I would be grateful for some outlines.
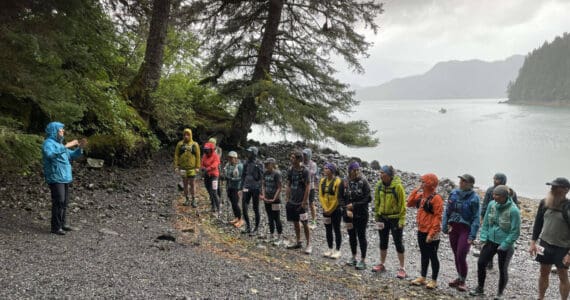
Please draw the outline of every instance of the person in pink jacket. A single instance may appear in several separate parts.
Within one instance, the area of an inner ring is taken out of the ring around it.
[[[209,195],[211,203],[211,211],[215,213],[220,213],[220,205],[217,191],[218,189],[219,167],[220,161],[219,157],[215,152],[215,147],[213,143],[209,142],[204,145],[204,155],[201,162],[201,168],[204,173],[204,183]]]

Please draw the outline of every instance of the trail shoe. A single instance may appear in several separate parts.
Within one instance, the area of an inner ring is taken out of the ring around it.
[[[494,300],[503,300],[503,295],[502,293],[498,293],[494,298]]]
[[[302,248],[302,243],[300,242],[295,242],[297,243],[292,243],[286,246],[288,247],[285,248],[290,249],[298,249]]]
[[[311,229],[315,229],[317,226],[317,222],[316,220],[312,220],[309,225],[310,230]]]
[[[357,260],[354,258],[353,258],[348,261],[346,263],[347,266],[355,267],[357,264]]]
[[[255,228],[251,231],[250,230],[249,236],[256,236],[258,234],[258,230],[259,229]]]
[[[364,261],[360,261],[356,264],[355,268],[358,270],[364,270],[366,269],[366,265]]]
[[[64,230],[60,229],[59,230],[51,231],[51,233],[58,235],[64,235],[66,234]]]
[[[341,257],[341,251],[339,250],[333,250],[333,251],[330,257],[332,259],[337,259]]]
[[[412,284],[410,285],[420,286],[426,284],[426,280],[425,277],[419,277],[415,279],[410,282]]]
[[[313,246],[309,245],[305,248],[304,253],[307,254],[311,254],[312,252],[312,247]]]
[[[462,281],[458,278],[457,278],[452,281],[448,283],[449,287],[457,287],[461,282]]]
[[[183,205],[184,206],[189,206],[190,204],[189,198],[187,197],[186,197],[184,202]]]
[[[251,233],[251,229],[248,227],[247,227],[239,233],[244,234],[249,234]]]
[[[471,291],[469,293],[470,296],[484,296],[484,292],[483,287],[477,286],[479,287],[477,287]]]
[[[404,268],[400,268],[397,273],[396,277],[400,279],[405,279],[407,275],[405,270]]]
[[[323,257],[330,258],[331,258],[331,256],[333,252],[333,251],[334,250],[330,249],[328,250],[323,253]]]
[[[70,226],[66,225],[63,225],[62,230],[69,232],[70,231],[76,231],[79,230],[75,227]]]
[[[385,266],[381,263],[378,264],[372,267],[372,272],[382,273],[386,271],[386,270]]]
[[[195,199],[193,197],[191,204],[192,207],[195,208],[197,207],[197,204]]]
[[[433,289],[437,288],[437,281],[432,279],[427,282],[426,287],[428,289]]]
[[[463,292],[464,292],[468,291],[468,287],[466,285],[464,281],[461,281],[456,287],[457,290]]]

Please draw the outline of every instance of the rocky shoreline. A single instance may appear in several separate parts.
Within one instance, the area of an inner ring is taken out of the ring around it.
[[[62,237],[49,234],[49,192],[40,175],[24,177],[3,174],[0,178],[0,255],[1,266],[0,299],[62,297],[81,298],[171,298],[180,299],[203,298],[285,298],[322,299],[330,298],[443,299],[463,298],[467,295],[446,286],[455,276],[454,265],[446,235],[442,239],[439,255],[441,267],[438,290],[432,291],[409,286],[408,281],[395,279],[397,262],[392,243],[389,249],[386,273],[380,275],[370,272],[370,267],[379,260],[378,236],[371,223],[367,232],[369,245],[368,270],[358,271],[343,265],[349,255],[348,238],[343,234],[342,258],[336,261],[320,257],[326,246],[322,221],[312,232],[313,252],[310,256],[265,243],[263,239],[242,236],[226,222],[232,217],[226,202],[223,217],[218,219],[208,213],[209,205],[203,190],[198,210],[181,206],[181,194],[175,190],[176,177],[171,170],[171,152],[162,152],[147,166],[135,169],[120,169],[116,168],[90,169],[81,162],[74,164],[75,180],[68,212],[70,222],[81,229]],[[510,268],[510,278],[505,295],[510,298],[535,298],[538,267],[526,251],[537,201],[522,200],[523,227]],[[419,274],[419,253],[415,236],[415,210],[408,210],[405,232],[406,263],[409,280]],[[288,154],[293,147],[304,148],[304,143],[259,145],[261,156],[277,158],[282,168],[288,166]],[[333,160],[342,170],[351,159],[325,149],[316,151],[313,157],[321,167],[324,161]],[[405,184],[407,194],[419,181],[419,174],[397,171]],[[476,282],[476,256],[469,255],[468,261],[470,269],[467,284],[472,287]],[[494,270],[488,273],[486,292],[492,298],[499,274]],[[455,185],[450,179],[440,180],[439,192],[445,196]],[[378,179],[376,171],[364,166],[365,173],[372,183]],[[557,280],[553,280],[547,296],[557,298]],[[290,223],[284,225],[284,235],[294,237]],[[266,214],[261,209],[263,225]],[[477,255],[477,248],[473,247],[472,253]]]

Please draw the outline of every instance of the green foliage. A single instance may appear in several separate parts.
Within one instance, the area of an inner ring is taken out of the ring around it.
[[[271,62],[263,80],[252,79],[255,69],[265,53],[261,54],[262,34],[270,22],[267,2],[235,1],[193,1],[194,9],[199,15],[200,37],[205,46],[205,52],[210,54],[206,61],[205,69],[209,76],[202,82],[214,84],[233,106],[239,106],[246,97],[256,97],[258,106],[255,122],[261,124],[273,124],[283,130],[291,130],[308,139],[317,140],[326,137],[337,139],[336,133],[343,124],[334,117],[335,113],[346,113],[357,103],[347,85],[340,82],[333,77],[335,71],[331,61],[332,53],[341,56],[357,72],[363,71],[358,58],[365,55],[370,45],[354,28],[365,26],[375,31],[379,28],[375,21],[383,6],[376,1],[288,1],[284,3],[277,35],[269,38],[276,38],[275,47],[269,52]],[[360,137],[353,139],[344,138],[339,142],[365,146],[378,143],[366,123],[357,121],[354,125],[345,124],[349,130],[359,130],[350,134]]]
[[[0,153],[2,153],[2,157],[0,160],[0,168],[5,172],[20,172],[26,175],[30,173],[32,169],[37,168],[41,159],[41,145],[44,139],[39,136],[31,134],[26,134],[8,129],[7,127],[0,126]]]
[[[550,43],[545,42],[542,47],[533,51],[527,56],[523,65],[515,82],[510,82],[508,90],[509,100],[515,102],[526,102],[546,104],[570,104],[570,34],[564,33],[562,37],[557,37]]]
[[[102,134],[98,134],[90,137],[89,141],[89,145],[86,150],[87,154],[91,157],[104,159],[114,165],[120,165],[125,166],[138,164],[145,161],[149,156],[153,152],[159,149],[159,141],[155,138],[147,139],[128,131],[115,134],[117,135]]]

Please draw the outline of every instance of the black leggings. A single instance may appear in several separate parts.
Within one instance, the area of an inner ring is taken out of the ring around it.
[[[353,218],[352,222],[353,228],[348,230],[350,247],[351,247],[351,251],[354,256],[357,252],[357,237],[358,239],[358,243],[360,246],[361,254],[361,258],[364,259],[366,258],[367,244],[366,233],[366,229],[368,221],[368,216]]]
[[[330,218],[331,223],[327,224],[325,222],[326,236],[327,242],[329,249],[333,249],[333,230],[334,230],[336,249],[337,251],[340,250],[342,240],[341,229],[341,212],[338,208],[329,216],[324,216],[324,218]]]
[[[278,234],[282,234],[282,224],[280,218],[280,211],[279,209],[275,210],[273,210],[272,205],[274,204],[270,203],[265,203],[265,208],[268,218],[269,226],[270,230],[270,234],[274,234],[276,228]]]
[[[396,218],[392,219],[383,219],[382,222],[384,222],[384,229],[380,230],[379,229],[380,250],[387,250],[389,241],[389,233],[391,232],[396,249],[397,253],[404,253],[405,249],[402,241],[403,233],[403,228],[399,228],[399,219]]]
[[[219,211],[220,205],[218,195],[218,177],[214,176],[206,175],[204,179],[204,183],[209,194],[210,199],[211,203],[211,210],[214,211]],[[216,181],[216,185],[216,189],[214,189],[214,181]]]
[[[486,269],[487,265],[496,253],[498,254],[498,260],[499,276],[498,293],[503,293],[508,281],[508,267],[511,259],[514,253],[514,249],[512,247],[506,251],[502,251],[498,249],[499,246],[500,245],[492,242],[487,242],[483,247],[480,253],[478,261],[478,287],[484,287],[486,276]]]
[[[51,227],[51,231],[54,232],[62,229],[64,225],[66,225],[65,219],[66,217],[66,209],[68,204],[69,192],[69,184],[59,183],[49,184],[51,194],[52,206]]]
[[[239,206],[239,198],[238,189],[234,188],[227,188],[227,193],[228,199],[229,199],[232,206],[234,217],[240,219],[241,217],[241,210]]]
[[[246,223],[247,228],[249,229],[251,228],[250,223],[248,212],[248,206],[251,198],[253,204],[253,208],[255,216],[255,229],[257,229],[259,225],[260,221],[259,203],[259,199],[260,189],[251,189],[243,193],[242,204],[242,211],[244,219]]]
[[[426,277],[430,261],[431,261],[432,273],[432,278],[435,282],[437,279],[440,267],[438,258],[437,254],[439,246],[440,240],[434,240],[430,243],[426,243],[426,239],[429,234],[418,231],[417,233],[418,243],[420,249],[421,257],[421,276]]]

